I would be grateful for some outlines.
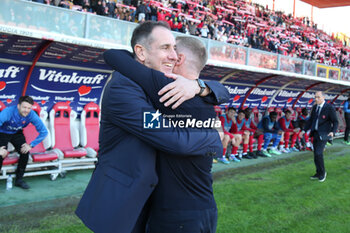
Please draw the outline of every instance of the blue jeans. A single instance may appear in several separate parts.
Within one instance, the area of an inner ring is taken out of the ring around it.
[[[163,210],[153,211],[150,216],[146,233],[202,233],[215,233],[217,225],[217,211],[216,207],[211,209],[197,210]]]
[[[263,149],[266,150],[270,142],[270,141],[274,139],[273,147],[277,147],[280,141],[281,137],[281,135],[276,133],[264,133],[264,144]]]

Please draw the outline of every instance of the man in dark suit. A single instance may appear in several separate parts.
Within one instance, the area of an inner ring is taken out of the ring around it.
[[[316,105],[313,106],[311,115],[305,126],[304,131],[311,130],[310,136],[313,136],[314,157],[314,161],[316,168],[316,174],[310,177],[313,180],[319,180],[319,182],[324,182],[326,179],[326,175],[327,175],[324,164],[323,152],[326,144],[329,139],[332,139],[335,134],[338,127],[338,122],[335,111],[334,107],[330,104],[326,103],[324,95],[322,91],[317,91],[315,94],[315,99]]]
[[[157,170],[159,181],[153,194],[151,205],[151,211],[148,231],[152,233],[173,232],[181,231],[182,232],[215,232],[216,226],[217,213],[216,206],[212,190],[212,177],[210,172],[212,164],[211,158],[207,157],[194,157],[192,156],[180,158],[164,152],[159,151],[157,159]],[[165,77],[163,73],[147,68],[135,60],[128,51],[118,50],[110,50],[104,53],[106,62],[119,72],[128,77],[139,84],[150,97],[156,108],[161,110],[164,115],[178,115],[182,114],[191,115],[191,119],[195,119],[204,121],[208,119],[214,119],[216,114],[212,105],[205,102],[205,99],[198,96],[185,102],[176,109],[166,108],[159,100],[158,93],[162,87],[172,82],[172,80]],[[189,80],[194,80],[198,79],[200,72],[205,65],[207,60],[207,52],[202,42],[195,38],[187,37],[177,37],[176,42],[178,57],[178,61],[174,68],[174,72],[184,76]],[[157,66],[148,60],[147,56],[144,61],[151,67]],[[227,89],[220,84],[215,87],[220,88],[228,95]],[[141,55],[136,50],[136,57]],[[209,86],[214,87],[213,83],[209,82]],[[148,43],[147,39],[144,43]]]
[[[143,129],[143,114],[146,109],[151,112],[156,112],[150,100],[139,85],[115,71],[111,80],[105,88],[102,105],[99,160],[95,170],[76,212],[77,214],[89,228],[96,232],[144,232],[147,218],[147,200],[158,182],[158,178],[155,167],[155,162],[157,154],[164,152],[175,157],[181,157],[189,156],[209,158],[223,149],[217,132],[213,130],[177,128],[172,127],[166,130],[151,130]],[[152,56],[162,72],[166,72],[172,69],[177,58],[174,48],[175,40],[168,29],[156,23],[151,27],[141,33],[147,34],[157,30],[157,37],[162,38],[163,45],[159,47],[159,54]]]

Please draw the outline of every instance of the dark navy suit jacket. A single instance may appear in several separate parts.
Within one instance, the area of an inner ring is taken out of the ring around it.
[[[89,183],[75,212],[89,228],[95,232],[107,233],[117,232],[126,233],[131,232],[144,205],[158,182],[158,178],[155,167],[157,151],[163,151],[174,156],[205,156],[210,157],[214,154],[223,152],[220,139],[216,131],[210,130],[172,128],[165,131],[143,129],[143,109],[150,109],[155,112],[150,100],[139,85],[115,71],[112,77],[105,87],[101,109],[101,122],[99,142],[100,146],[98,163]]]
[[[322,108],[318,118],[318,130],[317,130],[321,140],[327,140],[330,138],[327,136],[331,131],[335,135],[336,132],[338,127],[338,122],[336,114],[334,107],[330,104],[324,102],[324,106]],[[306,123],[305,129],[304,130],[306,131],[312,128],[312,122],[315,121],[316,117],[316,111],[317,105],[315,104],[312,109],[312,111],[310,117]],[[311,136],[313,136],[315,131],[311,131]]]
[[[158,151],[157,173],[158,171],[159,182],[154,192],[152,200],[152,209],[157,211],[160,210],[196,210],[214,208],[216,207],[213,195],[211,170],[212,162],[212,157],[202,156],[192,156],[184,157],[174,156],[166,152]],[[143,88],[156,108],[166,115],[191,115],[194,119],[202,120],[215,119],[216,114],[212,105],[217,103],[227,102],[229,98],[229,94],[226,88],[221,84],[217,82],[207,82],[207,85],[213,90],[213,94],[204,98],[197,96],[192,99],[186,101],[175,110],[165,107],[164,104],[159,102],[160,96],[157,94],[161,88],[174,80],[165,77],[163,73],[146,67],[133,59],[130,53],[124,50],[110,50],[104,53],[106,62],[119,72],[136,82]]]

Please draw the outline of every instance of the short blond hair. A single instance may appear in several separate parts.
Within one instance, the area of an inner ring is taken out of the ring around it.
[[[178,53],[182,52],[187,54],[186,58],[190,60],[185,63],[194,66],[196,70],[199,74],[206,64],[208,58],[208,54],[206,48],[202,42],[198,39],[193,37],[183,36],[180,36],[176,37],[176,45]]]

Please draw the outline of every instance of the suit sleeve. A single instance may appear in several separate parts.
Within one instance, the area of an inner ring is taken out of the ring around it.
[[[107,50],[104,54],[104,58],[107,64],[120,73],[125,76],[129,78],[141,86],[144,90],[150,97],[153,103],[159,108],[163,104],[159,102],[159,97],[158,92],[165,86],[170,83],[174,81],[174,80],[167,78],[163,73],[149,68],[136,61],[129,52],[125,50],[120,50],[113,49]],[[229,94],[226,88],[220,83],[216,81],[210,81],[206,82],[207,86],[212,90],[212,93],[207,96],[203,98],[206,102],[215,105],[225,103],[229,101]],[[187,102],[191,100],[185,101]]]
[[[214,105],[218,105],[221,104],[226,103],[230,100],[229,99],[230,96],[228,91],[220,82],[214,81],[205,81],[206,85],[211,89],[212,93],[204,97],[202,97],[206,102]]]
[[[312,123],[313,117],[314,119],[315,110],[316,106],[314,105],[311,112],[310,116],[306,121],[304,129],[305,132],[311,129]]]
[[[331,104],[330,107],[330,116],[332,123],[332,131],[335,136],[335,134],[338,128],[338,120],[336,114],[336,112],[333,106]]]
[[[132,134],[159,150],[175,155],[190,156],[194,156],[213,155],[222,151],[222,146],[218,131],[211,129],[200,129],[173,127],[167,129],[151,130],[143,128],[143,113],[145,110],[154,112],[156,111],[152,105],[145,99],[147,98],[138,85],[123,77],[119,78],[115,76],[120,74],[114,73],[113,76],[114,79],[126,79],[121,82],[110,81],[112,82],[106,89],[104,96],[108,98],[105,105],[101,108],[107,108],[106,112],[109,120],[119,127]]]
[[[153,103],[160,103],[158,93],[162,87],[172,82],[172,80],[164,76],[164,74],[156,71],[145,66],[138,62],[132,57],[131,53],[125,50],[110,49],[105,52],[104,55],[105,62],[113,68],[124,76],[130,79],[135,82],[142,87],[142,88],[151,99]],[[158,107],[158,104],[155,105]]]

